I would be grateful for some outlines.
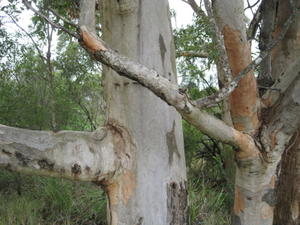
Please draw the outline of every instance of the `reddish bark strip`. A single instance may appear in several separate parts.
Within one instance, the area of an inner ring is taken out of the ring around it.
[[[257,112],[257,89],[256,82],[253,71],[252,71],[240,81],[238,87],[234,91],[230,97],[231,111],[234,127],[239,130],[253,133],[257,128],[259,124]],[[224,41],[229,61],[233,76],[235,76],[251,63],[251,53],[250,48],[248,42],[244,41],[241,35],[240,31],[233,29],[227,25],[223,27],[222,33],[224,36]]]

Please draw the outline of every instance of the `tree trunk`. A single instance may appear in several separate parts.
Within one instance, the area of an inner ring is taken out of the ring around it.
[[[284,152],[282,160],[279,180],[276,191],[277,197],[277,202],[275,210],[274,219],[274,225],[300,225],[300,143],[299,130],[295,135],[289,148]]]
[[[152,224],[159,225],[185,225],[187,218],[187,195],[185,161],[181,123],[181,118],[175,110],[137,82],[119,76],[111,69],[105,68],[104,72],[105,76],[104,80],[107,108],[107,123],[117,127],[122,127],[126,129],[134,146],[128,155],[130,162],[126,171],[118,175],[112,180],[107,182],[104,187],[108,195],[109,219],[111,225],[123,224],[142,225],[148,225]],[[105,0],[102,3],[102,24],[104,40],[121,53],[133,60],[154,69],[162,74],[166,74],[168,79],[176,84],[175,54],[170,26],[168,0],[162,0],[145,1],[127,0],[115,1]]]
[[[282,157],[282,161],[280,167],[278,180],[276,188],[277,202],[275,209],[274,220],[274,225],[296,225],[300,224],[300,148],[299,125],[297,130],[294,134],[290,142],[286,147],[285,151]],[[294,77],[299,76],[300,62],[299,63],[300,45],[299,39],[300,21],[300,16],[298,12],[295,20],[289,29],[285,37],[272,52],[272,56],[270,64],[272,69],[271,73],[273,81],[277,82],[280,80],[286,80],[286,82],[275,84],[281,91],[289,89],[289,88],[293,82]],[[273,23],[276,23],[273,30],[273,37],[278,36],[286,19],[289,17],[292,12],[292,8],[290,5],[289,1],[277,0],[277,13],[275,16]],[[269,104],[275,101],[267,94],[264,99],[264,101]],[[294,4],[298,7],[300,6],[300,0],[294,0]],[[280,95],[279,91],[276,95]],[[294,126],[298,126],[295,123]]]
[[[2,166],[14,164],[17,171],[28,167],[33,171],[44,169],[59,175],[64,171],[67,177],[74,176],[83,180],[98,181],[106,190],[109,200],[109,220],[111,225],[126,224],[186,224],[187,203],[185,166],[181,130],[180,118],[171,105],[189,122],[206,134],[223,142],[231,144],[236,148],[236,155],[237,166],[235,184],[235,196],[233,225],[269,225],[273,224],[275,174],[277,166],[285,149],[289,149],[296,131],[300,128],[300,77],[298,19],[286,33],[297,11],[292,1],[279,1],[274,37],[285,37],[273,51],[270,58],[263,65],[271,64],[271,71],[272,80],[276,81],[270,90],[268,88],[260,100],[254,74],[251,70],[242,78],[229,99],[229,106],[233,127],[227,125],[220,120],[203,111],[201,106],[191,99],[176,86],[174,52],[170,29],[169,12],[167,0],[140,1],[134,0],[123,0],[113,1],[102,1],[103,30],[105,40],[127,58],[114,51],[92,34],[93,26],[88,26],[92,22],[82,23],[80,39],[83,46],[99,61],[106,65],[104,82],[107,102],[107,123],[105,129],[107,133],[106,137],[97,138],[97,132],[86,135],[100,145],[99,152],[90,147],[85,140],[81,141],[84,145],[77,146],[79,138],[77,142],[71,138],[64,146],[66,151],[73,152],[72,146],[76,146],[79,153],[98,156],[101,163],[95,163],[95,157],[90,157],[88,162],[79,156],[68,163],[61,159],[58,164],[45,169],[42,164],[37,166],[36,161],[40,162],[42,157],[46,156],[48,160],[58,159],[52,155],[37,152],[40,148],[31,145],[30,151],[35,152],[34,158],[25,155],[26,149],[19,149],[29,143],[12,134],[13,128],[2,128]],[[233,77],[239,77],[239,73],[251,62],[251,52],[246,36],[243,11],[243,0],[213,0],[219,29],[223,36],[229,63]],[[83,173],[81,168],[88,163],[95,164],[91,174],[89,169]],[[57,155],[60,148],[56,144],[50,146]],[[35,140],[33,133],[28,131],[30,139]],[[48,136],[56,138],[56,134],[44,133]],[[230,78],[231,72],[226,70],[226,77]],[[67,170],[60,170],[61,166],[66,166]],[[235,84],[239,80],[234,80],[231,85]],[[89,17],[89,13],[81,15]]]

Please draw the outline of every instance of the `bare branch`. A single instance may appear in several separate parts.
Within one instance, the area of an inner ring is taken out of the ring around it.
[[[298,10],[294,8],[293,12],[284,24],[281,30],[281,32],[276,39],[272,41],[264,51],[243,70],[235,77],[235,79],[228,84],[218,92],[216,94],[203,98],[199,99],[195,101],[196,104],[199,108],[211,106],[216,104],[216,103],[221,101],[230,95],[234,89],[238,86],[238,82],[249,72],[257,67],[262,61],[264,59],[269,55],[271,51],[284,37],[289,28],[293,21]]]
[[[27,8],[31,10],[38,15],[44,19],[50,24],[54,27],[58,29],[62,30],[67,33],[71,36],[77,38],[75,39],[79,39],[79,35],[67,29],[60,25],[55,23],[49,18],[43,14],[38,10],[33,7],[27,0],[22,0],[22,1]]]
[[[42,62],[45,64],[47,63],[45,61],[46,59],[43,55],[37,44],[31,35],[31,34],[28,33],[24,28],[20,26],[16,20],[9,14],[5,12],[7,16],[8,15],[9,16],[15,25],[19,28],[29,37],[37,51],[39,56],[40,57]]]
[[[198,16],[202,18],[208,17],[207,16],[203,10],[201,8],[195,1],[196,0],[181,0],[184,2],[190,5],[193,10],[196,14]]]
[[[248,6],[244,9],[244,11],[248,9],[249,9],[253,10],[251,9],[256,6],[261,0],[257,0],[254,4],[251,5],[249,1],[250,0],[247,0],[247,2]]]
[[[259,26],[259,22],[260,23],[262,19],[262,15],[261,11],[262,7],[262,3],[256,11],[251,22],[250,23],[250,24],[247,30],[247,39],[250,40],[254,39],[255,37],[255,35]]]
[[[74,23],[61,15],[53,9],[50,7],[46,8],[53,14],[60,19],[66,23],[76,28],[80,27],[79,26],[79,25]]]
[[[204,58],[208,58],[208,56],[209,56],[207,52],[203,51],[177,51],[176,53],[176,57],[195,57]]]
[[[86,132],[66,131],[62,131],[55,133],[48,131],[35,131],[24,129],[16,128],[0,125],[0,166],[15,171],[20,171],[31,174],[52,176],[84,181],[99,181],[112,175],[118,167],[118,157],[115,153],[111,133],[109,129],[103,128],[92,133]]]
[[[83,41],[82,45],[92,54],[95,59],[106,65],[115,71],[120,75],[128,78],[137,82],[151,91],[167,103],[175,108],[183,117],[185,119],[204,133],[220,141],[240,147],[244,155],[249,155],[253,154],[253,148],[256,149],[254,145],[253,139],[249,136],[242,133],[227,125],[222,121],[215,117],[205,112],[194,106],[194,103],[185,94],[180,92],[178,86],[172,83],[155,71],[150,69],[123,56],[109,48],[100,38],[96,38],[93,33],[90,33],[85,27],[81,27],[82,36]]]

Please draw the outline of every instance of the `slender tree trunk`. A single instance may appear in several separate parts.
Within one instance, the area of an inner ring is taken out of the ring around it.
[[[185,225],[187,218],[187,197],[186,176],[181,121],[179,114],[172,108],[148,90],[136,82],[119,76],[113,70],[106,68],[104,72],[105,76],[104,80],[107,108],[107,123],[117,127],[122,127],[126,129],[134,146],[128,154],[129,164],[128,169],[104,185],[109,198],[109,220],[111,225],[131,224],[136,225],[148,225],[152,224],[159,225]],[[143,1],[127,0],[116,1],[104,0],[102,6],[104,40],[112,47],[133,60],[154,69],[162,74],[166,74],[171,82],[176,83],[175,55],[170,26],[168,0]]]

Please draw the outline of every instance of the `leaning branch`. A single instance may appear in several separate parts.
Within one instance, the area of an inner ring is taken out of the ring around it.
[[[63,177],[74,180],[89,181],[100,181],[110,176],[115,172],[118,159],[114,152],[111,136],[107,128],[91,133],[87,132],[65,131],[61,131],[56,133],[49,131],[35,131],[24,129],[16,128],[0,125],[0,167],[15,171],[21,171],[29,174],[53,176],[56,177]]]
[[[132,61],[126,57],[109,48],[103,41],[88,31],[86,27],[82,26],[81,28],[82,40],[83,40],[82,44],[93,56],[93,58],[109,67],[115,71],[120,75],[128,78],[137,82],[151,91],[167,103],[175,108],[183,117],[186,120],[204,133],[220,141],[240,147],[244,155],[248,156],[253,155],[253,148],[257,149],[254,144],[253,139],[229,126],[217,118],[197,108],[191,100],[185,94],[180,92],[178,86],[172,83],[159,73],[140,64]]]
[[[261,13],[263,3],[262,2],[256,11],[251,22],[250,23],[250,24],[247,30],[247,39],[250,40],[254,39],[258,29],[259,25],[260,21],[261,23],[262,17],[262,11]]]
[[[46,8],[54,15],[58,18],[62,20],[63,22],[68,24],[76,28],[78,28],[78,25],[69,20],[61,15],[56,11],[50,7]]]
[[[205,13],[201,8],[195,1],[196,0],[181,0],[184,2],[190,5],[193,10],[196,14],[198,16],[202,18],[203,18],[207,17]]]

